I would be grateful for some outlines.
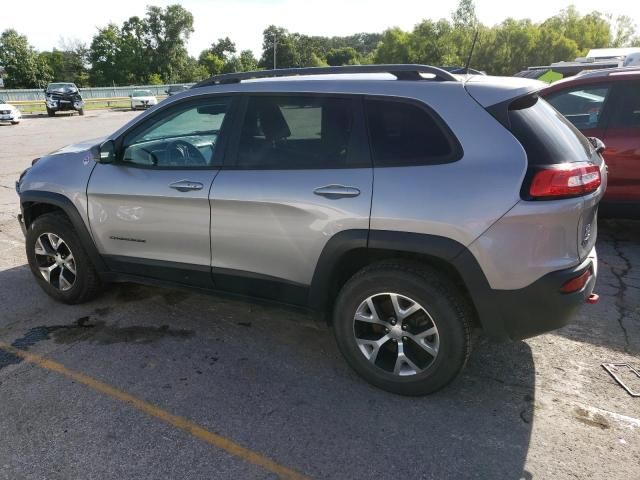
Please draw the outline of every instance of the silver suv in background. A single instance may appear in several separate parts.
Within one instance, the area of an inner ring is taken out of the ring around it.
[[[522,79],[473,75],[457,76],[435,67],[415,65],[374,65],[251,72],[216,76],[151,108],[106,139],[75,145],[36,160],[17,182],[29,264],[37,282],[50,296],[67,303],[87,302],[110,282],[129,281],[172,285],[277,301],[323,314],[332,326],[339,347],[349,364],[371,384],[399,394],[420,395],[440,389],[459,374],[470,354],[472,330],[479,329],[494,337],[520,339],[561,327],[584,301],[595,302],[597,207],[606,187],[607,172],[596,141],[590,142],[536,93],[541,84]]]

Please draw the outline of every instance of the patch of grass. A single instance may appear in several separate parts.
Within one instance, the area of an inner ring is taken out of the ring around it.
[[[130,100],[112,100],[114,101],[90,102],[85,103],[85,110],[93,110],[113,108],[130,108]],[[46,113],[46,108],[44,102],[40,103],[26,104],[18,105],[19,109],[24,113]]]

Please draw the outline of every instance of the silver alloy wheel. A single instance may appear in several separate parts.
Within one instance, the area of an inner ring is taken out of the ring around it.
[[[64,240],[58,235],[51,233],[43,233],[37,239],[35,245],[35,257],[39,271],[44,279],[55,288],[62,291],[67,291],[72,287],[76,279],[76,263],[72,251]]]
[[[354,336],[359,349],[368,361],[387,372],[402,376],[414,375],[428,368],[436,359],[439,347],[439,336],[437,327],[428,311],[414,300],[396,293],[380,293],[367,298],[358,307],[354,316]]]

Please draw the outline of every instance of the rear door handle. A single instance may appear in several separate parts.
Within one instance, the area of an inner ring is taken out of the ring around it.
[[[186,180],[179,181],[169,184],[170,188],[177,190],[181,192],[194,191],[200,190],[204,187],[202,183]]]
[[[314,190],[314,194],[328,198],[333,199],[344,198],[357,197],[361,193],[358,188],[335,184],[331,184],[333,185],[329,185],[317,188]]]

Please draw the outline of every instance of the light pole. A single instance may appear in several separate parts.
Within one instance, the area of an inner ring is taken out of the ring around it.
[[[276,63],[277,40],[277,33],[274,29],[273,36],[273,68],[274,70],[277,68]]]

